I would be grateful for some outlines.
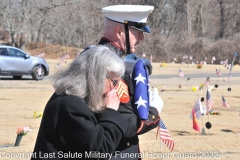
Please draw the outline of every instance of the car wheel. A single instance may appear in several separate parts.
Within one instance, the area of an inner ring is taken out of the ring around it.
[[[42,80],[44,78],[45,72],[44,68],[41,66],[35,66],[32,71],[32,78],[35,80]]]
[[[23,77],[21,76],[13,76],[14,79],[21,79]]]

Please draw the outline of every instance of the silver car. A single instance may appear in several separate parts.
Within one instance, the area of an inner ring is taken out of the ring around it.
[[[145,64],[147,69],[148,75],[151,75],[152,73],[152,66],[149,60],[145,58],[141,58],[136,55],[137,54],[131,53],[133,54],[129,54],[124,58],[124,62],[126,70],[130,73],[132,73],[134,67],[137,61],[137,60],[141,59]]]
[[[13,76],[14,79],[20,79],[24,75],[31,75],[34,80],[41,80],[46,76],[49,74],[49,66],[45,60],[45,59],[32,56],[31,56],[25,52],[15,47],[4,45],[0,45],[0,75],[5,76]]]

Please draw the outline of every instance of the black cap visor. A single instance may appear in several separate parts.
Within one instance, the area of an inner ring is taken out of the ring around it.
[[[146,23],[133,22],[129,21],[128,20],[128,25],[135,29],[137,29],[137,30],[149,33],[151,32],[150,28],[146,25]]]
[[[135,27],[136,26],[131,26],[131,27],[140,31],[146,32],[149,33],[151,32],[149,27],[147,26],[139,28]]]
[[[127,21],[128,22],[124,24],[127,24],[133,28],[143,32],[151,33],[151,32],[150,28],[146,25],[146,23],[137,22]],[[120,22],[107,18],[107,19],[118,23],[122,23]]]

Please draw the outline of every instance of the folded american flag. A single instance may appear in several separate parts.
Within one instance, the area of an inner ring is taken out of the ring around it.
[[[138,60],[135,65],[133,71],[132,76],[132,80],[134,88],[134,94],[133,98],[134,106],[134,110],[137,115],[140,119],[146,120],[148,119],[149,105],[149,83],[148,76],[145,64],[144,63],[142,60]]]

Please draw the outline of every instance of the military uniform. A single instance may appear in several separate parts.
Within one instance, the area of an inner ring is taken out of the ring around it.
[[[115,152],[115,156],[112,157],[112,159],[122,159],[127,158],[132,160],[136,159],[140,159],[137,157],[132,158],[128,157],[126,153],[139,153],[139,142],[138,135],[145,133],[157,127],[160,119],[159,114],[156,108],[152,107],[149,108],[149,111],[148,120],[144,121],[139,119],[138,118],[134,112],[132,102],[134,91],[132,81],[129,73],[125,71],[124,77],[123,75],[122,79],[125,83],[127,86],[130,98],[130,100],[126,103],[121,103],[119,108],[118,111],[127,122],[128,126],[127,130],[124,137],[121,140]],[[116,52],[124,52],[119,47],[108,39],[104,37],[103,36],[98,44],[101,45],[105,45],[116,50]]]

